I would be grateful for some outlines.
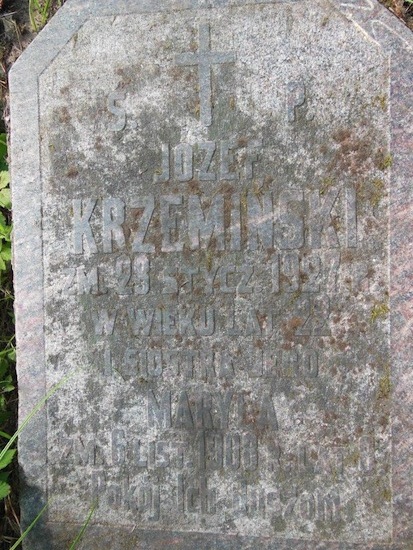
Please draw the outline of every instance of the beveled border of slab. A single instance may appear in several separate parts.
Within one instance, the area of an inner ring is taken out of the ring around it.
[[[391,150],[393,158],[390,198],[390,296],[392,372],[392,428],[393,542],[386,544],[371,543],[367,544],[276,539],[252,539],[234,536],[171,532],[115,530],[108,533],[108,526],[89,526],[84,539],[85,548],[93,550],[95,539],[105,540],[108,547],[113,548],[122,540],[122,548],[154,549],[166,546],[183,550],[196,547],[220,549],[256,548],[257,544],[264,549],[295,550],[398,550],[413,548],[413,289],[409,283],[413,251],[413,34],[376,0],[314,0],[327,7],[334,6],[364,31],[368,39],[378,43],[389,56],[391,75],[390,105],[391,113]],[[68,0],[54,18],[21,56],[10,72],[11,114],[11,166],[14,230],[14,258],[16,330],[18,355],[19,415],[21,422],[45,395],[42,230],[41,224],[42,198],[39,134],[38,78],[82,25],[91,17],[153,12],[185,10],[254,4],[297,3],[302,0],[72,0]],[[47,416],[44,410],[33,419],[20,437],[19,449],[22,483],[21,495],[23,524],[29,524],[43,506],[47,498],[45,494],[47,461]],[[48,526],[46,517],[31,538],[28,548],[44,550]],[[70,543],[81,526],[54,524],[50,518],[54,533]]]

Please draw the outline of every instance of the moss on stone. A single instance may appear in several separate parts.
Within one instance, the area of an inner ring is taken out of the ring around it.
[[[374,305],[371,311],[371,321],[374,322],[378,320],[382,319],[386,317],[390,310],[387,302],[379,302]]]

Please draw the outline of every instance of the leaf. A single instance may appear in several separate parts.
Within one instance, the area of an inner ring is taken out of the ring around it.
[[[6,380],[0,381],[0,388],[3,393],[8,393],[14,391],[15,387],[12,382],[11,376],[10,378],[9,376]]]
[[[9,418],[10,418],[11,414],[10,412],[2,411],[0,411],[0,425],[4,424]]]
[[[7,482],[8,479],[10,475],[10,472],[0,472],[0,482]]]
[[[1,256],[5,262],[11,261],[12,257],[12,252],[10,243],[7,243],[2,247],[1,252],[0,251]]]
[[[5,133],[1,133],[3,134],[0,134],[0,170],[6,170],[8,165],[7,164],[7,137]]]
[[[6,376],[2,376],[4,377],[0,378],[0,387],[2,386],[6,386],[12,384],[13,384],[12,376],[9,374]]]
[[[14,362],[16,362],[16,351],[14,348],[7,353],[8,360]]]
[[[10,184],[10,174],[8,170],[1,170],[0,173],[0,189],[4,189],[6,187]],[[0,154],[0,163],[1,161],[1,152]],[[0,147],[1,149],[1,145]]]
[[[11,240],[11,230],[12,230],[11,226],[7,225],[2,225],[0,221],[0,239],[4,240],[5,241],[10,242]],[[0,241],[1,244],[1,240]]]
[[[0,381],[4,379],[5,376],[8,371],[9,367],[7,360],[4,357],[0,357]]]
[[[10,439],[11,437],[10,435],[2,431],[0,431],[0,436],[6,439]],[[1,479],[1,473],[0,475],[0,481]]]
[[[4,469],[5,468],[11,464],[16,453],[16,449],[10,449],[3,452],[2,450],[2,455],[0,459],[0,470]]]
[[[10,209],[11,207],[11,190],[8,188],[4,188],[0,190],[0,207],[5,207],[3,208]]]
[[[0,499],[4,499],[5,498],[10,494],[11,488],[9,484],[5,482],[1,481],[0,482]]]
[[[2,271],[6,270],[6,265],[0,253],[0,271]]]

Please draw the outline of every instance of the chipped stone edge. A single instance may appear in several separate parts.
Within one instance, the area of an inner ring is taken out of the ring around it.
[[[53,60],[78,29],[96,12],[101,16],[151,12],[162,10],[167,11],[260,3],[278,3],[266,0],[229,2],[224,0],[68,0],[52,20],[21,56],[10,72],[9,78],[11,98],[11,168],[14,228],[13,258],[16,301],[15,307],[18,360],[17,364],[20,396],[19,417],[21,422],[44,396],[46,391],[44,362],[43,309],[43,268],[41,216],[42,212],[39,133],[38,77]],[[391,350],[394,361],[392,367],[393,402],[393,458],[394,544],[380,546],[380,548],[401,548],[413,541],[413,453],[413,373],[412,368],[413,294],[408,286],[408,276],[411,272],[413,204],[409,184],[413,176],[413,127],[403,127],[403,115],[406,105],[413,106],[413,91],[407,68],[411,62],[413,39],[412,32],[376,0],[327,0],[354,23],[362,27],[369,36],[386,50],[388,43],[382,41],[382,36],[390,33],[392,44],[389,52],[391,61],[391,108],[393,124],[391,130],[391,150],[393,154],[392,181],[390,204],[390,264],[392,273],[390,298],[391,320]],[[22,498],[23,524],[31,521],[45,503],[47,453],[47,416],[44,408],[30,423],[19,439],[19,458],[23,485]],[[277,543],[287,548],[290,544],[284,539],[278,539]],[[293,541],[294,549],[305,542]],[[347,547],[347,543],[339,543],[341,548]],[[281,4],[289,0],[277,0]],[[348,548],[359,547],[351,544]]]

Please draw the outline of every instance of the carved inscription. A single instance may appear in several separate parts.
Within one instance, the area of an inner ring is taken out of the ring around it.
[[[299,383],[304,380],[318,377],[320,365],[318,352],[312,349],[300,351],[280,350],[276,352],[245,349],[239,349],[234,354],[224,351],[217,352],[199,351],[184,351],[177,349],[160,349],[149,351],[142,349],[127,347],[120,353],[115,353],[109,348],[105,349],[101,358],[102,372],[109,377],[120,377],[126,379],[154,380],[166,375],[171,376],[184,380],[195,380],[208,382],[225,381],[246,371],[248,378],[263,378],[272,379],[273,383],[291,379]],[[97,335],[102,336],[108,333],[103,330]]]
[[[162,159],[160,172],[155,174],[155,183],[163,183],[173,181],[186,182],[195,178],[200,181],[235,180],[241,176],[248,180],[252,180],[254,173],[254,166],[263,150],[263,144],[261,139],[251,140],[245,146],[234,139],[217,142],[211,141],[198,143],[193,146],[187,143],[181,143],[172,148],[169,144],[162,144],[161,155]],[[240,174],[235,171],[232,167],[235,161],[235,155],[241,152],[245,158]]]
[[[318,190],[304,194],[300,189],[293,189],[276,196],[269,192],[261,194],[259,200],[253,192],[244,194],[234,193],[230,197],[219,193],[204,203],[199,195],[188,195],[170,194],[157,197],[150,195],[130,199],[128,203],[119,198],[73,200],[73,247],[75,254],[89,253],[93,254],[125,251],[130,245],[135,253],[182,252],[185,246],[191,250],[208,249],[213,238],[218,250],[256,250],[262,247],[271,250],[286,250],[308,248],[315,250],[322,248],[322,241],[329,248],[340,248],[340,242],[337,230],[332,222],[332,210],[338,200],[345,202],[346,213],[344,238],[348,247],[355,247],[357,240],[356,217],[354,195],[338,189],[332,189],[322,196]],[[128,243],[124,227],[133,210],[140,212],[138,229],[130,233]],[[307,216],[295,214],[292,203],[307,204]],[[228,209],[233,215],[228,223],[225,219]],[[247,215],[239,216],[243,208]],[[246,234],[246,240],[241,239],[242,233]]]
[[[378,476],[375,455],[378,440],[372,435],[335,440],[333,447],[316,446],[316,438],[294,450],[287,433],[311,423],[313,417],[328,419],[334,415],[323,402],[326,380],[332,380],[330,391],[334,393],[337,365],[330,360],[325,346],[336,345],[339,353],[350,348],[347,342],[338,341],[334,325],[339,319],[334,303],[344,310],[344,300],[351,300],[351,292],[369,290],[373,285],[371,273],[352,259],[360,250],[360,208],[355,184],[322,180],[305,188],[292,182],[286,187],[268,185],[272,175],[261,170],[267,164],[267,144],[260,136],[242,140],[231,137],[219,140],[160,144],[150,190],[122,195],[81,195],[68,200],[70,264],[61,269],[61,295],[86,301],[82,321],[91,343],[88,359],[105,383],[128,386],[128,409],[137,411],[139,430],[128,421],[113,428],[104,441],[61,438],[49,460],[92,469],[87,494],[109,508],[138,516],[145,525],[164,525],[174,518],[185,518],[189,527],[198,515],[217,525],[223,513],[292,527],[320,521],[328,530],[344,520],[342,486],[350,476]],[[297,123],[306,101],[306,89],[299,81],[289,86],[288,120]],[[126,114],[117,108],[118,95],[112,105],[118,131],[125,127]],[[225,491],[215,477],[218,472],[226,477]]]
[[[50,196],[45,197],[46,272],[45,310],[52,342],[46,344],[49,384],[61,373],[78,366],[86,377],[48,402],[50,434],[47,444],[50,493],[55,493],[64,519],[69,502],[60,497],[69,485],[86,502],[97,501],[97,522],[145,529],[248,536],[309,541],[310,546],[323,541],[370,544],[374,518],[375,543],[384,540],[391,521],[389,452],[389,365],[387,321],[388,282],[386,116],[384,96],[370,98],[363,83],[367,78],[375,90],[388,90],[375,46],[360,65],[339,54],[341,81],[336,83],[337,58],[330,44],[343,21],[332,11],[309,18],[313,38],[326,33],[320,60],[312,46],[299,47],[293,37],[298,24],[293,2],[261,2],[218,8],[201,10],[194,21],[184,9],[175,13],[177,21],[147,12],[155,42],[129,59],[129,48],[111,70],[110,85],[98,78],[95,113],[77,149],[79,172],[68,171],[57,163],[73,154],[57,139],[41,152],[52,163],[45,172]],[[364,36],[345,23],[356,48]],[[66,128],[76,140],[80,117]],[[344,6],[365,9],[371,3],[346,1]],[[352,536],[353,525],[360,526],[360,540]],[[329,79],[328,85],[317,76],[321,68]],[[251,12],[258,20],[257,28],[248,23]],[[242,16],[242,33],[232,22]],[[156,62],[147,56],[156,49]],[[78,414],[68,421],[67,410]]]

